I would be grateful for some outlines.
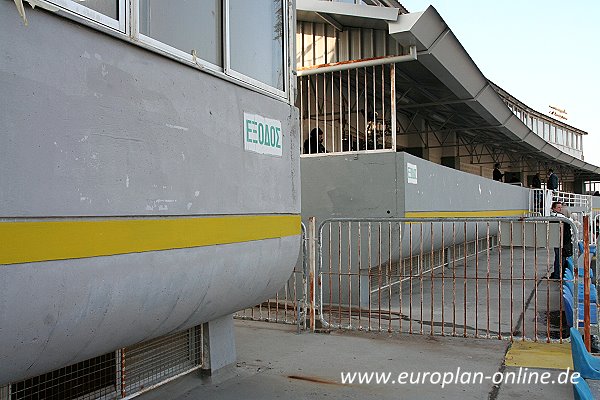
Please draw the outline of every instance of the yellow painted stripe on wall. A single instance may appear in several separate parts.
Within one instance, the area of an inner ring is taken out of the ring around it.
[[[0,222],[0,264],[8,264],[101,256],[224,244],[244,242],[297,235],[301,234],[301,219],[299,215],[244,216],[191,218],[166,217],[162,218],[89,220],[79,220],[20,222]]]
[[[454,218],[477,217],[496,217],[517,216],[521,216],[527,214],[528,210],[488,210],[484,211],[434,211],[412,212],[405,212],[405,218]]]

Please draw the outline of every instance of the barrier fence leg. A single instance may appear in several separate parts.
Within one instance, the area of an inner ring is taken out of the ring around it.
[[[315,301],[316,297],[315,292],[315,282],[316,260],[316,217],[309,217],[308,230],[308,258],[309,272],[308,276],[309,282],[308,281],[309,293],[310,325],[311,332],[314,332],[316,328],[316,316]]]
[[[591,350],[591,340],[590,317],[590,271],[589,267],[590,263],[589,234],[589,216],[585,215],[583,219],[584,253],[584,339],[586,347],[589,353]]]

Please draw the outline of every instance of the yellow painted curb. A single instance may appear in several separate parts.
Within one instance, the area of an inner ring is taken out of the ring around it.
[[[573,369],[572,357],[571,352],[570,343],[541,343],[514,341],[505,358],[505,366],[553,369]]]

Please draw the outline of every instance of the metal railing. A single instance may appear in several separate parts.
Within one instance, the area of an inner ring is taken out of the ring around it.
[[[314,154],[323,153],[323,149],[329,153],[356,151],[396,151],[396,106],[395,83],[395,63],[354,68],[350,61],[344,65],[346,69],[339,71],[314,73],[298,77],[298,88],[299,94],[297,103],[302,120],[302,154]],[[310,133],[316,128],[321,129],[323,133],[323,139],[320,143],[316,138],[310,139]]]
[[[274,297],[258,305],[241,310],[234,314],[234,318],[251,320],[289,324],[294,324],[298,326],[298,330],[307,328],[307,275],[308,250],[307,246],[306,227],[303,222],[301,226],[302,238],[301,254],[289,280],[281,290],[277,292]]]
[[[315,307],[322,327],[330,329],[352,329],[485,338],[561,341],[566,335],[567,320],[563,313],[565,309],[561,293],[563,279],[548,279],[553,269],[555,247],[561,249],[562,229],[573,229],[575,258],[577,228],[573,222],[563,218],[507,218],[407,219],[332,219],[324,221],[318,229],[319,245],[315,284],[318,289]],[[574,316],[578,312],[576,302]],[[576,274],[574,285],[578,285]]]
[[[593,215],[592,200],[592,196],[559,191],[553,191],[545,189],[530,189],[529,194],[529,202],[528,216],[549,216],[551,208],[552,202],[557,201],[561,201],[566,208],[571,212],[571,217],[579,227],[579,240],[583,240],[583,233],[581,229],[582,223],[582,219],[584,215]],[[590,242],[596,245],[597,237],[598,218],[592,218],[590,225]]]

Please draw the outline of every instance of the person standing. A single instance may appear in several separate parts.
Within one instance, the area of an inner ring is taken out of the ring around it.
[[[313,128],[310,133],[310,137],[306,139],[303,146],[304,148],[304,154],[326,153],[326,150],[323,144],[323,131],[319,128]]]
[[[540,174],[538,173],[536,173],[532,180],[532,182],[531,187],[534,189],[541,189],[541,181]]]
[[[537,190],[535,191],[534,192],[534,202],[536,210],[537,211],[542,212],[543,204],[543,195],[541,190]],[[533,189],[541,189],[541,181],[540,174],[536,173],[532,180],[531,187]]]
[[[499,169],[501,164],[497,163],[494,165],[493,176],[493,180],[498,181],[502,181],[503,176],[504,176]]]
[[[558,247],[554,248],[555,257],[554,262],[554,268],[549,278],[552,279],[560,279],[564,270],[566,267],[566,261],[568,257],[573,255],[572,237],[570,224],[562,223],[562,248]],[[551,216],[558,216],[565,217],[563,210],[563,204],[559,201],[552,202]]]
[[[558,177],[551,168],[548,172],[549,174],[547,182],[547,189],[552,190],[558,190],[559,182]]]

